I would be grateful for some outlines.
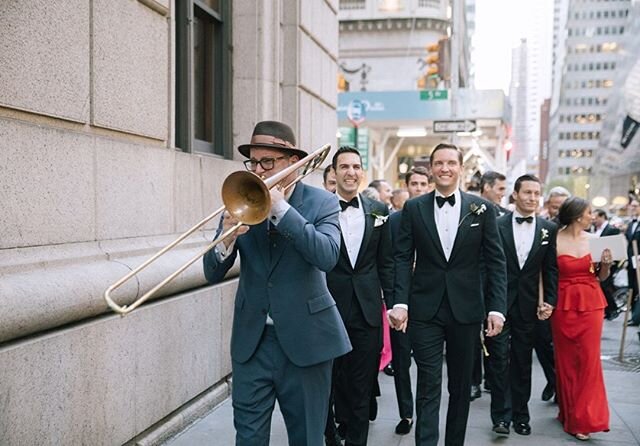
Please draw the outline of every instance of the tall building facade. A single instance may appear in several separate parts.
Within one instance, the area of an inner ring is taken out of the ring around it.
[[[552,113],[550,128],[550,154],[549,179],[568,187],[574,193],[581,196],[590,196],[590,179],[594,171],[596,156],[600,143],[602,126],[607,113],[608,102],[613,92],[621,86],[614,82],[621,58],[621,44],[629,30],[628,19],[630,4],[628,0],[601,2],[590,0],[570,0],[567,8],[566,25],[566,35],[559,34],[558,46],[564,40],[564,58],[558,56],[554,61],[563,67],[555,66],[553,72],[561,74],[554,92],[558,96],[551,101],[558,106]],[[560,55],[563,51],[558,49],[556,54]],[[559,13],[565,10],[559,6]],[[561,17],[557,23],[562,23]]]
[[[244,169],[237,145],[248,142],[256,122],[273,119],[288,122],[297,133],[299,148],[310,149],[334,141],[336,132],[336,80],[338,53],[338,1],[320,1],[104,0],[32,1],[7,0],[0,8],[0,271],[0,446],[153,444],[228,396],[231,365],[229,346],[238,268],[220,285],[208,286],[198,261],[154,299],[124,318],[110,311],[102,296],[104,289],[221,205],[221,183],[230,172]],[[216,220],[113,295],[120,305],[130,303],[212,241]]]
[[[528,69],[528,49],[527,40],[523,38],[520,43],[520,45],[512,50],[511,81],[509,91],[509,97],[512,108],[512,121],[511,136],[512,148],[510,152],[508,163],[510,176],[516,178],[525,173],[527,169],[526,165],[529,151],[529,142],[531,139],[531,128],[529,123],[528,102],[528,84],[529,80]]]

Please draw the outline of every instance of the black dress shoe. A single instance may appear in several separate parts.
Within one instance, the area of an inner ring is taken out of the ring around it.
[[[383,368],[383,372],[388,376],[394,376],[394,371],[391,363],[388,364],[388,365]]]
[[[328,446],[342,446],[342,440],[338,434],[336,433],[335,432],[333,436],[329,436],[325,435],[325,445]]]
[[[544,389],[542,393],[541,399],[546,402],[547,401],[554,397],[555,393],[555,391],[554,387],[549,384],[547,384]]]
[[[509,427],[509,423],[502,421],[500,421],[493,426],[493,430],[496,434],[505,435],[509,435],[510,433]]]
[[[470,395],[470,400],[472,401],[476,399],[481,397],[482,393],[481,392],[480,386],[474,385],[471,386]]]
[[[639,322],[636,322],[632,320],[631,320],[627,322],[627,326],[633,327],[635,326],[639,326],[640,324]]]
[[[402,419],[397,425],[395,429],[395,433],[399,435],[404,435],[408,434],[411,430],[413,422],[413,420],[411,419]]]
[[[342,423],[337,425],[337,432],[339,436],[343,440],[346,436],[347,427],[346,423]]]
[[[375,397],[371,397],[370,403],[369,418],[370,421],[374,421],[377,417],[378,409],[377,399]]]
[[[514,430],[517,434],[522,435],[530,435],[531,433],[531,428],[529,424],[527,423],[514,423]]]

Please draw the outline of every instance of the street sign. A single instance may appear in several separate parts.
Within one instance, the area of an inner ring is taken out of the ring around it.
[[[436,133],[459,132],[471,132],[476,130],[476,121],[472,120],[460,120],[456,121],[434,121],[433,126],[433,131]]]
[[[448,100],[448,90],[420,90],[420,100]]]
[[[347,117],[355,127],[361,124],[365,121],[367,108],[365,103],[357,99],[353,99],[349,104],[347,110]]]
[[[356,131],[355,127],[340,127],[339,130],[340,135],[339,142],[339,146],[351,146],[357,148],[361,156],[363,169],[368,170],[369,141],[368,128],[357,128],[357,142],[356,139]]]

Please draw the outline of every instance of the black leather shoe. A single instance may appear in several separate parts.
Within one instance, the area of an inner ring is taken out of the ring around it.
[[[339,436],[343,440],[346,436],[347,427],[346,423],[342,423],[337,425],[337,432]]]
[[[640,324],[640,323],[636,322],[632,320],[631,320],[627,322],[627,326],[632,326],[630,327],[639,326]]]
[[[471,386],[470,395],[470,400],[472,401],[476,399],[481,397],[482,393],[481,392],[480,386],[473,385]]]
[[[509,435],[510,433],[509,427],[509,423],[502,421],[499,422],[493,426],[493,432],[500,435]]]
[[[388,376],[394,376],[394,371],[391,363],[388,364],[388,365],[383,368],[383,372]]]
[[[549,384],[547,384],[544,389],[541,396],[542,401],[548,401],[555,396],[555,391],[554,387]]]
[[[517,434],[522,435],[530,435],[531,433],[531,428],[529,424],[527,423],[514,423],[514,430]]]
[[[404,435],[408,434],[411,430],[413,422],[413,420],[411,419],[402,419],[397,425],[395,429],[395,433],[399,435]]]
[[[325,435],[325,445],[328,446],[342,446],[342,442],[340,436],[336,433],[335,432],[333,436],[329,436]]]

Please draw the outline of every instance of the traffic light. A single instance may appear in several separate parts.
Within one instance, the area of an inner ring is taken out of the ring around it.
[[[344,92],[349,91],[349,82],[347,81],[342,73],[338,73],[337,76],[337,87],[339,92]]]
[[[437,77],[442,80],[450,80],[450,43],[449,38],[445,37],[438,40],[438,42],[425,46],[428,53],[425,59],[427,70],[425,74],[429,77]]]
[[[425,59],[425,63],[427,68],[425,75],[428,77],[433,76],[437,76],[439,71],[438,67],[440,58],[440,47],[439,42],[425,46],[428,53]]]

